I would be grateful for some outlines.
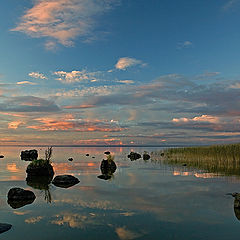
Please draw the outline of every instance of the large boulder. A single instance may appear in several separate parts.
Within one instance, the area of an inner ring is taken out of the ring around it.
[[[113,160],[109,161],[110,160],[105,160],[103,159],[101,163],[100,168],[102,175],[96,176],[99,178],[104,180],[108,180],[112,178],[114,172],[115,172],[117,168],[116,164]]]
[[[138,153],[134,152],[130,152],[129,156],[128,154],[128,159],[129,157],[131,161],[137,160],[137,159],[141,158],[141,155]]]
[[[0,234],[7,231],[11,229],[12,225],[10,224],[4,223],[0,223]]]
[[[21,160],[32,161],[37,159],[38,157],[38,151],[34,149],[32,150],[28,150],[22,151],[20,157],[21,155]]]
[[[23,188],[13,188],[9,190],[8,195],[8,203],[11,207],[15,209],[18,208],[25,206],[25,205],[33,203],[36,197],[34,193],[32,191],[21,189]]]
[[[74,186],[74,185],[79,183],[80,182],[79,179],[71,175],[59,175],[54,178],[52,182],[55,186],[63,188],[68,188]]]
[[[52,165],[45,160],[39,159],[41,160],[36,160],[29,164],[26,170],[27,176],[30,178],[34,176],[50,176],[50,177],[54,175],[54,171]]]

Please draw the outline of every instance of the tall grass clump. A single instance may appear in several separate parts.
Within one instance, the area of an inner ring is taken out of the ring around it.
[[[193,147],[175,148],[171,148],[164,151],[164,158],[167,163],[174,164],[186,164],[189,166],[207,170],[211,172],[218,173],[223,173],[227,175],[240,175],[240,144],[229,144],[227,145],[219,145],[207,146]]]

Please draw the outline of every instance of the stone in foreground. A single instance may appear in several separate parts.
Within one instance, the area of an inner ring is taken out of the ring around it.
[[[143,156],[143,160],[149,160],[150,159],[150,155],[146,153],[144,153]]]
[[[25,206],[25,205],[33,203],[36,197],[34,193],[32,191],[26,190],[19,188],[13,188],[9,190],[8,195],[8,203],[11,207],[15,209],[18,208]]]
[[[11,229],[12,225],[11,224],[1,223],[0,224],[0,234],[7,231]]]
[[[80,182],[79,179],[71,175],[59,175],[54,178],[52,182],[55,186],[63,188],[68,188],[74,186],[74,185],[79,183]]]

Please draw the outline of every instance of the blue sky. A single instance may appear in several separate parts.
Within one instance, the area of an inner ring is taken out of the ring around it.
[[[240,0],[185,1],[149,0],[27,0],[22,1],[12,0],[1,4],[0,27],[1,32],[0,43],[1,56],[0,61],[0,114],[1,144],[176,144],[204,144],[238,142],[240,135],[239,126],[240,104],[239,35],[238,25],[240,18]]]

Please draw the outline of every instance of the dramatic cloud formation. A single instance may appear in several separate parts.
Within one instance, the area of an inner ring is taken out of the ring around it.
[[[37,72],[32,72],[28,74],[30,77],[38,79],[47,79],[47,78],[44,74]]]
[[[88,132],[119,132],[124,130],[125,129],[118,126],[120,125],[108,121],[98,120],[76,119],[71,115],[66,115],[66,116],[60,119],[51,118],[47,117],[43,118],[38,118],[34,120],[38,123],[35,125],[30,126],[26,127],[29,128],[41,131],[67,131]]]
[[[138,65],[140,65],[144,66],[145,64],[140,60],[138,60],[134,58],[126,57],[122,57],[124,58],[120,58],[117,63],[116,62],[115,68],[121,70],[125,70],[130,67]]]
[[[32,37],[36,38],[45,37],[48,39],[46,43],[46,49],[53,49],[57,42],[65,46],[73,46],[73,40],[78,36],[87,38],[91,38],[93,27],[94,29],[95,23],[94,18],[98,15],[100,15],[107,11],[117,3],[120,2],[117,0],[37,0],[32,8],[26,11],[26,13],[21,17],[20,22],[16,28],[12,29],[12,31],[19,31],[24,33]]]

